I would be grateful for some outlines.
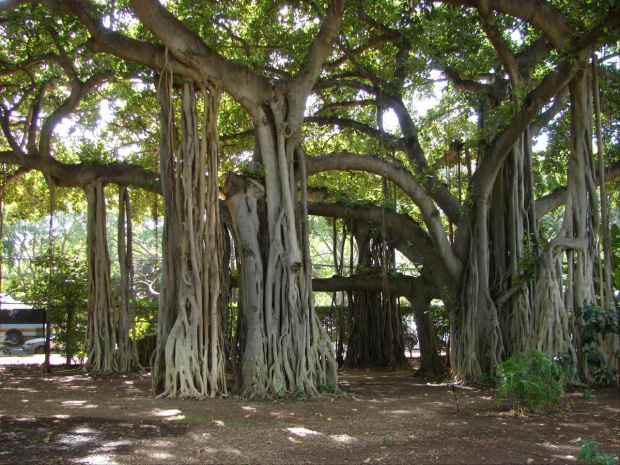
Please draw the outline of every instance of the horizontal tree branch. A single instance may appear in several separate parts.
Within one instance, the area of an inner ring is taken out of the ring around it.
[[[158,174],[138,166],[116,162],[105,164],[86,163],[82,164],[67,164],[60,162],[49,156],[35,155],[25,155],[11,151],[1,151],[0,156],[0,163],[6,164],[39,171],[45,175],[52,177],[57,186],[69,188],[74,187],[83,188],[86,184],[95,180],[101,180],[105,183],[111,183],[136,187],[155,193],[162,193]]]
[[[422,277],[415,277],[399,274],[386,276],[378,275],[369,275],[365,274],[349,277],[333,276],[330,278],[313,278],[312,283],[313,291],[319,292],[360,291],[383,292],[387,286],[387,293],[395,295],[409,297],[416,295],[425,295],[428,299],[438,298],[442,298],[438,288],[430,283]]]
[[[561,206],[566,203],[567,187],[561,187],[549,194],[536,200],[535,205],[536,213],[536,217],[539,218]],[[620,162],[619,160],[605,170],[605,181],[608,182],[615,179],[620,176]],[[597,178],[597,185],[600,184],[600,179]]]

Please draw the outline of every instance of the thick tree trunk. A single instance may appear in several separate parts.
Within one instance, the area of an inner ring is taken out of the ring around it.
[[[160,102],[160,142],[159,147],[161,179],[164,213],[164,223],[162,235],[162,274],[160,286],[158,319],[156,348],[153,353],[151,362],[152,374],[152,388],[154,394],[164,391],[164,379],[166,367],[164,354],[169,335],[177,314],[178,286],[176,285],[178,278],[177,260],[181,253],[181,233],[177,219],[175,179],[174,146],[174,117],[171,97],[172,89],[172,77],[170,73],[164,72],[158,84],[158,94]]]
[[[106,213],[104,187],[102,181],[95,181],[86,185],[85,189],[88,205],[87,234],[89,296],[88,301],[88,323],[86,339],[86,357],[85,370],[92,372],[108,372],[117,369],[114,352],[116,344],[116,325],[113,306],[111,301],[110,272],[110,261],[107,243],[106,222]]]
[[[253,397],[267,397],[269,384],[266,351],[266,336],[262,320],[264,311],[263,295],[265,274],[263,241],[261,235],[260,219],[265,217],[264,188],[258,181],[229,174],[225,185],[226,201],[232,216],[236,234],[240,261],[239,286],[240,291],[238,324],[243,335],[241,341],[237,340],[241,358],[236,380],[235,391],[240,392],[249,391]]]
[[[546,247],[537,275],[534,314],[532,321],[532,344],[550,357],[567,356],[576,364],[577,372],[585,381],[592,381],[586,357],[586,348],[581,341],[581,330],[584,323],[581,317],[577,317],[578,310],[589,304],[596,303],[593,263],[598,225],[597,196],[594,178],[595,169],[591,145],[592,137],[592,118],[587,69],[572,80],[569,85],[571,104],[571,127],[570,154],[568,166],[568,194],[562,227],[557,237]],[[566,261],[566,275],[564,269],[563,257]]]
[[[165,154],[172,159],[162,161],[162,171],[167,175],[164,202],[167,213],[165,228],[171,228],[163,235],[178,240],[176,249],[165,249],[164,254],[178,251],[178,255],[165,257],[165,276],[163,281],[175,289],[176,301],[164,301],[169,307],[163,309],[165,329],[170,331],[164,341],[158,341],[155,366],[159,370],[154,382],[163,381],[161,396],[204,398],[226,393],[226,388],[222,347],[220,295],[221,291],[221,238],[217,197],[217,169],[218,143],[216,129],[216,118],[220,95],[212,90],[203,90],[205,112],[204,117],[204,130],[200,139],[194,85],[190,81],[183,85],[181,126],[182,139],[174,160],[170,148],[170,142],[165,141]],[[167,123],[168,138],[172,139],[171,123],[164,114],[162,120]],[[171,114],[169,101],[168,106],[164,113]],[[165,335],[160,327],[160,337]]]
[[[236,390],[239,394],[253,398],[260,398],[268,396],[303,393],[310,396],[318,394],[321,386],[331,382],[337,382],[337,367],[329,338],[316,316],[304,269],[311,269],[309,265],[302,266],[286,253],[291,250],[288,241],[292,236],[282,229],[289,226],[284,221],[286,214],[283,210],[274,219],[274,224],[267,225],[265,220],[273,216],[269,209],[269,201],[265,202],[265,190],[261,183],[254,179],[230,174],[224,189],[235,227],[241,263],[240,276],[240,321],[243,345],[241,351],[239,372],[241,379],[237,381]]]
[[[503,341],[497,309],[491,295],[489,279],[489,271],[490,255],[492,251],[490,247],[488,217],[489,213],[488,200],[484,198],[475,200],[476,212],[474,229],[471,240],[470,258],[466,272],[461,302],[462,307],[458,313],[459,323],[451,337],[454,352],[451,359],[456,378],[460,380],[478,381],[485,374],[492,374],[497,364],[502,361],[503,353]]]
[[[534,272],[534,261],[538,253],[536,221],[533,200],[531,153],[531,139],[527,129],[507,157],[497,176],[489,200],[477,197],[476,206],[475,225],[471,243],[470,259],[465,279],[461,317],[462,325],[457,326],[452,345],[454,352],[453,366],[459,379],[478,380],[484,374],[492,376],[498,363],[518,352],[526,350],[530,329],[532,287],[529,281]]]
[[[322,327],[315,313],[311,288],[311,267],[306,234],[307,212],[304,196],[301,208],[297,200],[297,186],[294,175],[294,152],[299,142],[299,127],[292,126],[284,117],[289,103],[306,96],[293,94],[286,97],[276,92],[274,99],[268,106],[255,109],[255,118],[263,122],[256,130],[259,151],[265,174],[264,185],[248,178],[230,175],[225,188],[226,197],[240,245],[243,328],[244,351],[241,355],[241,381],[237,388],[240,394],[250,397],[303,393],[310,396],[318,394],[321,386],[337,380],[337,366],[329,337]],[[302,180],[302,194],[305,190],[305,167],[303,157],[298,158]]]

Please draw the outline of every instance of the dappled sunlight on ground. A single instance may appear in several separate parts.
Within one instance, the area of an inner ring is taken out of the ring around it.
[[[152,411],[153,416],[166,417],[175,416],[181,414],[181,410],[175,409],[173,409],[165,410],[156,409]]]
[[[290,427],[292,428],[287,428],[285,429],[296,436],[303,437],[320,434],[319,432],[307,429],[308,428],[298,427]]]
[[[338,435],[333,435],[329,436],[330,439],[336,442],[345,444],[349,444],[353,443],[357,441],[357,439],[353,437],[346,434],[342,434]]]
[[[605,454],[618,450],[620,408],[618,404],[618,390],[604,390],[590,404],[584,404],[579,393],[572,393],[573,411],[539,416],[515,416],[507,403],[496,407],[489,387],[455,386],[460,409],[456,409],[454,394],[449,384],[415,379],[407,372],[348,372],[341,375],[341,394],[320,399],[278,399],[251,401],[232,397],[200,401],[192,400],[158,399],[151,397],[149,376],[143,373],[89,376],[81,372],[50,374],[0,366],[0,463],[22,463],[37,464],[65,463],[142,465],[172,462],[187,464],[309,464],[514,463],[564,463],[575,461],[581,443],[595,437]]]

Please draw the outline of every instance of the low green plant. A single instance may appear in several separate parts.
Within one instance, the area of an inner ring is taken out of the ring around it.
[[[506,398],[510,399],[514,411],[518,413],[537,413],[563,405],[567,373],[564,368],[539,351],[532,349],[526,354],[519,352],[504,362],[497,366],[497,381],[495,393],[495,401],[496,405]]]
[[[588,403],[592,401],[593,401],[594,397],[592,393],[592,389],[591,388],[587,388],[585,389],[584,389],[582,398],[584,403]]]
[[[179,420],[181,424],[188,425],[195,423],[197,423],[201,421],[201,419],[200,417],[190,416],[185,416]]]
[[[611,455],[601,453],[598,443],[594,439],[590,439],[581,445],[581,449],[579,455],[577,456],[577,460],[585,460],[588,465],[614,465],[618,463],[615,457]]]
[[[320,386],[321,391],[326,393],[329,394],[337,394],[339,393],[339,389],[336,382],[332,381],[330,381]]]

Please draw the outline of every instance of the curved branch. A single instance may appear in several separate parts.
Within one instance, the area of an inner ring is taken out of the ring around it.
[[[26,150],[30,153],[35,153],[37,150],[37,145],[36,141],[38,133],[38,122],[42,104],[45,94],[56,85],[57,85],[62,81],[58,78],[54,77],[48,79],[41,84],[37,93],[33,100],[25,131],[27,135],[27,141]],[[15,150],[15,146],[11,148]]]
[[[400,214],[390,210],[386,210],[379,207],[369,205],[361,206],[350,206],[339,203],[315,202],[308,202],[308,213],[312,215],[336,218],[342,218],[364,220],[380,225],[384,223],[392,230],[404,238],[414,246],[423,262],[429,265],[438,258],[432,252],[432,243],[428,235],[419,224],[406,215]]]
[[[73,111],[87,94],[94,88],[113,76],[113,72],[108,72],[94,75],[85,82],[81,82],[76,78],[71,80],[71,91],[70,95],[57,110],[54,111],[46,120],[41,130],[41,134],[39,140],[39,153],[42,155],[51,156],[51,138],[56,125]]]
[[[18,180],[26,174],[33,170],[31,168],[19,167],[15,172],[7,176],[2,185],[0,185],[0,199],[4,196],[6,190],[11,183]]]
[[[307,170],[308,176],[324,171],[335,170],[345,171],[352,170],[364,171],[386,177],[400,187],[420,209],[426,226],[433,242],[436,254],[442,261],[454,279],[461,275],[462,264],[451,249],[442,223],[440,214],[435,205],[414,176],[402,167],[394,165],[376,157],[359,155],[343,152],[307,158]]]
[[[431,272],[437,283],[446,283],[453,278],[434,252],[433,243],[428,235],[417,222],[413,221],[410,217],[374,206],[351,207],[341,204],[317,202],[308,202],[308,213],[312,215],[328,217],[364,220],[380,225],[386,224],[398,237],[403,239],[409,246],[413,247],[418,258],[427,269]],[[417,262],[408,251],[395,246],[405,254],[413,263]]]

